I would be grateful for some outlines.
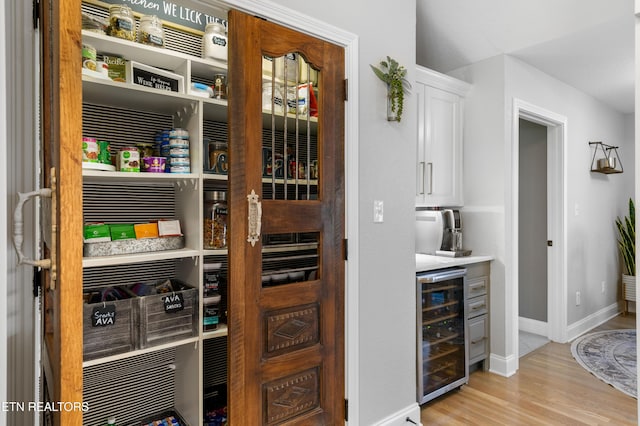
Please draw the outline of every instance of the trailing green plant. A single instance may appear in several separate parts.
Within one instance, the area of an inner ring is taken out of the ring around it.
[[[636,276],[635,251],[635,208],[633,199],[629,198],[629,214],[622,219],[617,217],[615,221],[619,236],[618,244],[627,275]]]
[[[405,78],[407,70],[391,57],[387,56],[387,59],[380,62],[380,68],[370,65],[373,71],[378,78],[387,84],[388,94],[391,104],[391,110],[397,117],[397,121],[401,121],[403,110],[404,95],[405,89],[409,89],[410,85]]]

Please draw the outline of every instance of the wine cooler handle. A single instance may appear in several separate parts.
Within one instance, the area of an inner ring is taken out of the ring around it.
[[[248,203],[248,228],[249,228],[247,240],[253,246],[255,246],[256,242],[260,239],[262,210],[261,203],[258,196],[252,188],[251,194],[247,195]]]

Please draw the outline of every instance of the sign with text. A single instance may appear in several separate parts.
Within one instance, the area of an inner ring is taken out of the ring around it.
[[[163,297],[164,305],[164,309],[166,313],[171,313],[181,311],[184,309],[184,296],[180,293],[173,293]]]
[[[107,8],[110,5],[124,5],[129,7],[135,12],[145,15],[155,15],[161,20],[191,29],[203,32],[206,26],[209,22],[222,22],[226,27],[226,20],[219,17],[209,15],[201,11],[180,5],[167,0],[87,0],[87,2],[102,5]]]
[[[92,327],[103,327],[108,326],[115,325],[116,317],[116,306],[113,304],[105,304],[100,306],[94,307],[92,310],[91,321]]]

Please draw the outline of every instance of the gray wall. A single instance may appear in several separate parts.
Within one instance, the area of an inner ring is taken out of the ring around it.
[[[544,322],[547,321],[547,161],[547,127],[525,120],[520,118],[519,129],[519,245],[519,265],[518,269],[519,279],[519,316]]]
[[[359,425],[371,425],[416,402],[415,280],[414,233],[415,157],[417,134],[415,95],[405,97],[405,107],[401,124],[386,122],[386,88],[370,69],[370,64],[376,65],[389,54],[408,69],[408,81],[414,81],[416,27],[415,0],[390,2],[359,0],[348,1],[332,0],[305,2],[290,0],[275,0],[280,4],[355,34],[359,36],[358,82],[350,82],[359,86],[359,122],[354,124],[358,126],[359,142],[357,186],[359,190],[358,209],[358,229],[360,241],[349,243],[359,245],[359,263],[348,265],[359,270],[359,343],[357,360],[359,379],[358,393],[361,403],[358,411]],[[373,223],[373,200],[384,200],[384,223]]]

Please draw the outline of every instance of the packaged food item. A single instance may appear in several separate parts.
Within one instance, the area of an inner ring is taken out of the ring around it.
[[[176,236],[182,236],[180,224],[179,220],[159,220],[157,224],[158,224],[159,237]]]
[[[171,147],[170,150],[171,164],[174,165],[185,165],[190,163],[188,161],[180,160],[175,160],[175,164],[173,159],[176,158],[182,158],[180,159],[188,158],[190,154],[189,153],[189,148],[177,147]]]
[[[217,141],[209,143],[209,169],[213,172],[219,174],[227,174],[229,165],[228,160],[228,148],[226,142]]]
[[[220,249],[227,246],[227,223],[228,209],[226,199],[226,192],[222,191],[204,191],[204,233],[204,249]]]
[[[227,42],[228,41],[224,24],[220,19],[214,17],[214,21],[207,24],[205,28],[205,32],[202,39],[202,57],[205,59],[213,59],[226,62],[228,57]]]
[[[205,98],[209,98],[213,97],[213,89],[205,84],[201,83],[191,82],[190,87],[189,94],[195,96],[203,97]]]
[[[98,163],[99,149],[97,141],[95,138],[83,137],[82,140],[82,161],[85,162]]]
[[[135,23],[131,9],[131,8],[125,5],[112,5],[109,9],[109,24],[107,28],[107,34],[111,36],[127,40],[134,41],[135,39]]]
[[[214,74],[213,98],[218,99],[227,99],[227,82],[226,78],[227,78],[225,74]]]
[[[137,36],[137,41],[140,43],[157,47],[164,47],[165,37],[162,23],[156,15],[145,15],[140,18],[140,24]]]
[[[110,224],[109,227],[112,241],[121,240],[131,239],[135,239],[136,237],[134,226],[133,224]]]
[[[108,75],[111,80],[119,82],[126,82],[126,60],[120,56],[104,55],[103,60],[108,67]]]
[[[82,44],[82,67],[88,69],[92,71],[97,71],[97,53],[96,48],[91,45],[87,44]]]
[[[138,239],[151,238],[155,238],[159,237],[158,227],[157,223],[146,223],[142,224],[135,224],[134,227],[135,237]]]
[[[210,331],[218,329],[219,319],[219,304],[221,300],[221,295],[213,293],[205,296],[203,300],[203,331]]]
[[[98,141],[98,151],[99,149],[98,158],[98,162],[104,164],[111,164],[111,154],[110,143],[107,141]]]
[[[102,223],[89,223],[84,225],[84,242],[87,243],[107,242],[111,241],[111,237],[109,225]]]
[[[97,16],[92,15],[84,12],[82,12],[82,29],[88,31],[95,32],[101,34],[105,34],[108,24],[106,20]]]
[[[119,171],[124,172],[140,172],[140,155],[138,149],[135,147],[123,147],[119,152],[117,158],[117,166]]]
[[[143,171],[153,173],[164,173],[166,165],[166,157],[152,156],[143,158]]]
[[[190,173],[190,166],[188,165],[173,165],[171,166],[170,167],[170,172],[173,173],[182,174],[186,174]]]
[[[146,157],[152,157],[154,154],[154,144],[152,143],[136,143],[136,147],[139,151],[140,155],[140,158],[144,159]]]

